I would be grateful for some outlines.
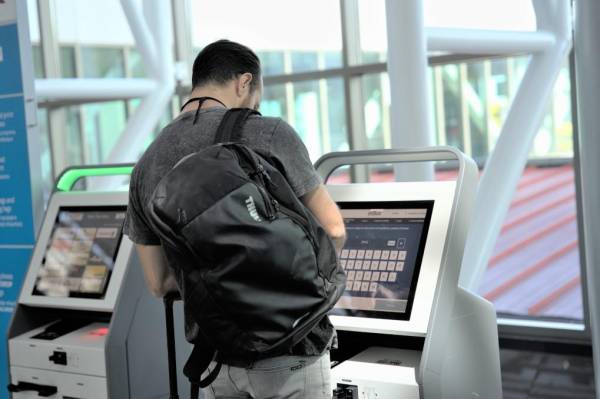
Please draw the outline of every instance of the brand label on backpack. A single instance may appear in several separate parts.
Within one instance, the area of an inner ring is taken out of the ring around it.
[[[258,214],[254,200],[252,196],[249,196],[245,201],[249,214],[255,221],[259,222],[263,221],[262,220]]]

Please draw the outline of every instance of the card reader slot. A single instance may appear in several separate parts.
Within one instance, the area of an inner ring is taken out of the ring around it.
[[[60,320],[46,327],[42,332],[35,335],[31,337],[32,339],[49,340],[53,340],[77,330],[91,323],[87,320],[67,319],[63,319],[65,320]]]
[[[8,385],[8,390],[13,393],[31,391],[37,392],[39,397],[49,397],[55,395],[58,391],[57,387],[48,385],[44,385],[20,381],[16,384],[12,384]]]

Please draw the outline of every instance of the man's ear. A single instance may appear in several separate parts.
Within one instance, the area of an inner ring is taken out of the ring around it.
[[[250,73],[245,73],[241,75],[240,74],[239,80],[238,78],[236,90],[239,97],[245,96],[250,92],[251,88],[251,84],[253,79],[253,75]]]

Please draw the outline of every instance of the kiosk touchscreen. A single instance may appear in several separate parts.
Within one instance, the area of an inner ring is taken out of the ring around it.
[[[340,262],[347,274],[347,284],[345,293],[334,309],[333,314],[361,317],[371,316],[386,319],[409,320],[413,303],[433,207],[433,201],[409,201],[405,202],[368,202],[360,203],[342,202],[338,203],[346,225],[347,239],[344,249],[339,254]]]
[[[128,197],[127,192],[100,193],[96,192],[57,192],[52,197],[29,266],[9,332],[10,390],[13,399],[20,399],[37,397],[102,399],[111,398],[153,398],[168,397],[167,362],[163,303],[148,292],[133,244],[123,233]],[[176,336],[182,342],[185,334],[180,330]],[[183,325],[180,312],[177,325]]]
[[[328,187],[329,192],[338,205],[345,222],[347,239],[344,247],[339,253],[340,262],[346,273],[347,280],[346,290],[331,314],[331,320],[338,330],[425,337],[438,277],[449,220],[455,182],[435,182],[430,183],[397,183],[337,185]]]
[[[39,296],[103,299],[115,264],[116,255],[118,251],[122,236],[122,229],[126,211],[126,207],[65,207],[59,209],[46,250],[39,269],[32,295]]]

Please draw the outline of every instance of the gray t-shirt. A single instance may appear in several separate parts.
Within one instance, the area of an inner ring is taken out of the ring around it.
[[[145,245],[161,245],[159,236],[152,231],[147,210],[147,205],[155,188],[160,180],[183,157],[213,144],[217,128],[226,110],[222,108],[209,108],[200,110],[197,122],[193,124],[194,112],[187,112],[180,115],[162,130],[160,134],[148,148],[137,163],[131,175],[128,210],[123,232],[135,243]],[[317,188],[321,182],[311,162],[306,148],[300,138],[291,126],[279,118],[251,116],[244,125],[242,139],[246,144],[267,159],[283,173],[297,196],[301,197]],[[292,350],[292,354],[301,355],[320,355],[331,342],[334,332],[328,318],[324,318],[322,322],[302,341]],[[192,343],[198,335],[198,327],[186,311],[186,336]],[[168,247],[164,247],[168,262],[172,265],[177,262],[178,254],[170,251]],[[181,274],[176,275],[179,284],[185,291],[185,280]],[[234,359],[229,364],[235,365]]]
[[[162,130],[160,134],[148,148],[136,165],[132,174],[130,186],[129,212],[125,224],[125,232],[135,243],[147,245],[160,245],[158,237],[151,229],[145,211],[145,207],[160,179],[183,157],[213,144],[217,128],[226,110],[222,108],[208,108],[200,110],[197,122],[193,124],[194,112],[187,112],[180,115]],[[291,126],[279,118],[251,116],[244,125],[242,139],[249,146],[274,164],[284,174],[296,195],[300,197],[317,188],[321,181],[311,162],[304,144]]]

